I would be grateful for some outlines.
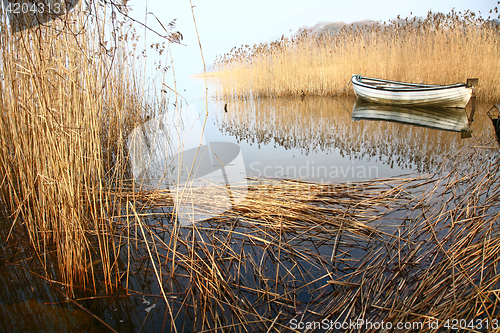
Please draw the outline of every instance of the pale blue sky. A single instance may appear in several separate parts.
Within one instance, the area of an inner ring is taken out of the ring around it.
[[[428,11],[449,13],[453,7],[457,11],[471,10],[477,14],[480,10],[483,17],[488,18],[490,9],[498,5],[496,0],[478,0],[474,1],[458,0],[446,0],[442,1],[430,0],[353,0],[349,1],[309,0],[236,0],[232,1],[222,0],[192,0],[195,16],[207,66],[211,64],[217,55],[230,51],[231,47],[270,41],[284,35],[288,36],[304,26],[312,26],[321,21],[336,22],[340,21],[348,23],[367,19],[385,21],[395,18],[399,15],[403,17],[414,16],[426,16]],[[183,42],[186,46],[174,45],[173,50],[176,68],[180,75],[193,74],[203,69],[191,12],[189,0],[166,1],[162,0],[133,0],[128,2],[133,10],[132,16],[144,23],[146,11],[153,12],[165,25],[173,19],[177,19],[177,28],[184,36]],[[152,15],[148,15],[147,23],[161,32],[160,27]],[[162,41],[153,34],[148,33],[147,44]]]

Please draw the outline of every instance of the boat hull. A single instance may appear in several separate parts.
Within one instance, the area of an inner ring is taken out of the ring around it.
[[[464,84],[456,84],[447,86],[435,85],[423,85],[376,79],[362,77],[358,75],[353,75],[352,79],[353,87],[356,97],[370,102],[391,105],[408,105],[433,106],[457,108],[465,108],[472,95],[472,88],[468,87]]]

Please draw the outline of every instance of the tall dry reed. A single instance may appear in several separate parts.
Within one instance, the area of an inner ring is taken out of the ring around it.
[[[109,190],[120,186],[126,174],[125,138],[129,129],[144,116],[143,100],[123,43],[119,42],[120,31],[115,25],[110,34],[102,7],[93,4],[93,15],[84,15],[83,7],[44,25],[12,33],[4,20],[1,27],[0,86],[0,200],[3,209],[13,221],[12,232],[18,227],[25,227],[41,261],[46,266],[52,264],[48,257],[49,251],[55,250],[62,280],[71,285],[75,281],[85,281],[84,277],[89,277],[93,266],[87,264],[93,261],[102,263],[105,279],[108,284],[116,257],[115,244],[108,236],[120,211]]]
[[[411,18],[394,20],[388,23],[344,28],[338,33],[318,33],[308,30],[302,30],[290,39],[283,37],[273,43],[235,48],[217,59],[214,66],[214,76],[220,77],[222,86],[219,93],[223,96],[245,97],[254,96],[294,96],[313,95],[326,96],[342,92],[353,74],[403,81],[442,84],[463,82],[468,78],[475,77],[479,78],[478,97],[483,100],[500,99],[500,62],[497,56],[500,52],[500,34],[498,26],[477,16],[472,12],[458,13],[453,11],[449,14],[433,13],[429,12],[425,19]],[[345,92],[352,93],[352,89],[346,89]]]

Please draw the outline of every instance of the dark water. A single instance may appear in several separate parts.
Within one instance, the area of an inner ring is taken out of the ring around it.
[[[474,122],[470,126],[472,130],[472,139],[462,139],[461,133],[388,121],[353,119],[354,98],[315,98],[311,97],[302,99],[272,99],[237,101],[209,101],[205,135],[207,142],[231,142],[240,146],[247,176],[274,178],[291,178],[323,183],[332,182],[347,182],[412,174],[430,173],[440,169],[450,156],[475,137],[490,136],[494,133],[490,120],[486,116],[487,104],[478,104]],[[110,293],[104,289],[96,291],[77,287],[74,295],[68,295],[65,288],[36,274],[44,275],[29,247],[28,240],[12,239],[0,245],[0,325],[2,331],[21,332],[78,332],[111,331],[97,317],[117,331],[144,332],[172,331],[166,313],[167,306],[163,298],[147,253],[137,251],[131,277],[119,283],[122,288]],[[220,265],[227,273],[238,297],[247,301],[230,300],[219,307],[226,310],[234,301],[250,312],[251,305],[261,307],[259,314],[272,316],[277,310],[265,309],[267,300],[252,291],[251,285],[259,284],[277,294],[295,293],[296,304],[288,304],[291,313],[303,310],[299,304],[307,304],[328,291],[314,291],[316,285],[324,285],[324,275],[321,268],[301,259],[291,259],[272,246],[264,248],[247,245],[243,238],[234,240],[225,252],[220,253]],[[180,315],[174,319],[181,332],[197,331],[190,324],[199,313],[193,310],[183,310],[183,297],[189,297],[188,303],[196,303],[197,295],[185,296],[190,284],[189,273],[180,268],[180,275],[169,279],[165,286],[170,304]],[[324,239],[317,243],[304,241],[295,243],[298,252],[316,251],[327,257],[333,256],[334,239]],[[254,266],[237,267],[221,259],[230,254],[243,252],[262,261]],[[189,230],[185,231],[187,238],[207,237],[213,240],[226,235],[228,226],[211,226],[211,234],[196,236]],[[282,277],[282,285],[266,287],[267,279],[273,280],[277,273]],[[196,110],[203,115],[206,104],[199,99],[195,99]],[[364,255],[354,246],[346,255],[355,258]],[[3,221],[2,238],[7,238],[10,223]],[[229,318],[211,319],[232,327]],[[346,239],[344,246],[354,245],[358,241]],[[348,275],[349,266],[336,268]],[[257,267],[260,280],[255,280]],[[290,277],[303,276],[302,281]],[[124,292],[126,285],[129,291],[128,295]],[[165,231],[164,237],[168,238],[169,232]],[[158,252],[166,251],[159,246]],[[78,302],[69,301],[69,296]]]

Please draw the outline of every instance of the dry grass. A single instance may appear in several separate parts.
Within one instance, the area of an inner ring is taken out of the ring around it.
[[[215,63],[213,76],[221,78],[219,94],[224,97],[256,97],[261,96],[278,97],[312,95],[327,96],[344,92],[352,93],[352,89],[343,90],[353,74],[403,81],[442,84],[465,82],[466,78],[479,77],[478,98],[485,100],[500,99],[499,81],[500,63],[496,55],[500,52],[500,36],[498,28],[469,12],[462,14],[452,12],[448,15],[429,13],[425,19],[410,18],[381,24],[344,29],[334,35],[326,33],[319,35],[304,29],[290,39],[284,38],[271,43],[234,48],[231,52],[220,57]]]

